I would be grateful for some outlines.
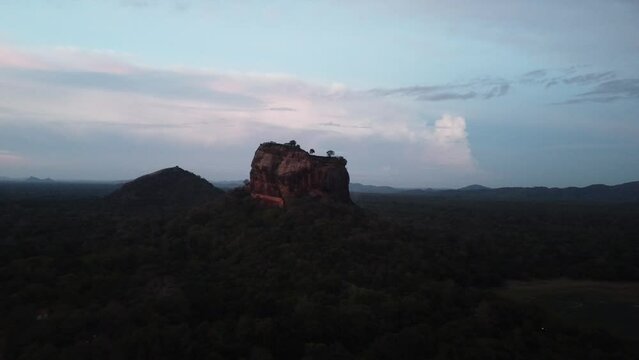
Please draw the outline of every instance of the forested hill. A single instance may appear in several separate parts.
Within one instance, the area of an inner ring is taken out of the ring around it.
[[[569,359],[595,358],[637,359],[636,343],[599,329],[587,329],[563,322],[538,307],[508,301],[491,290],[508,279],[568,277],[639,280],[638,259],[634,241],[639,237],[635,207],[615,207],[605,211],[577,206],[559,209],[490,203],[389,203],[383,198],[368,198],[358,206],[298,199],[281,209],[260,206],[243,190],[235,190],[197,207],[182,211],[145,214],[111,207],[108,201],[85,199],[3,201],[0,222],[0,353],[5,359],[240,359],[403,359],[426,358],[455,359],[531,359],[546,358]]]
[[[385,186],[375,186],[356,183],[349,183],[350,191],[355,199],[361,194],[383,194],[456,199],[465,200],[544,202],[616,203],[639,203],[639,181],[612,186],[606,185],[592,185],[585,187],[551,188],[547,187],[518,187],[490,188],[479,185],[473,185],[457,189],[404,189]],[[120,188],[124,182],[74,182],[52,181],[35,182],[10,180],[2,180],[0,184],[0,200],[36,198],[96,198],[105,196]],[[244,186],[243,181],[212,182],[217,187],[228,191],[234,188]]]

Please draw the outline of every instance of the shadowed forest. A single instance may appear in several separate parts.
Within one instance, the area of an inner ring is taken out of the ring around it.
[[[639,359],[639,245],[639,204],[473,201],[445,197],[431,198],[399,194],[354,194],[355,206],[300,199],[283,208],[261,207],[240,187],[196,207],[152,207],[115,205],[105,198],[118,184],[48,185],[2,184],[0,192],[0,359],[532,359]]]
[[[639,0],[482,0],[344,0],[0,0],[0,360],[639,360]]]

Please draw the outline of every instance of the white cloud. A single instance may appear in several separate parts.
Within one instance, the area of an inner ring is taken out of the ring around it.
[[[435,122],[434,132],[434,136],[438,143],[443,144],[452,144],[460,142],[465,142],[467,137],[465,119],[461,117],[456,117],[446,114]]]
[[[447,165],[466,167],[471,166],[474,162],[472,157],[468,140],[468,135],[466,131],[466,124],[465,119],[459,116],[453,116],[446,114],[435,122],[431,135],[434,141],[430,142],[432,149],[441,156],[436,156],[434,160]]]
[[[409,146],[415,149],[409,154],[425,154],[414,159],[404,159],[409,168],[411,161],[432,166],[470,171],[475,168],[467,138],[465,118],[445,115],[430,126],[425,126],[424,104],[417,101],[382,97],[366,91],[354,91],[342,84],[314,84],[290,76],[278,74],[225,73],[199,69],[179,69],[151,68],[134,64],[111,53],[95,51],[86,52],[78,49],[50,49],[46,55],[0,46],[0,71],[3,75],[0,87],[0,126],[17,122],[31,124],[74,137],[85,137],[94,134],[114,133],[127,137],[208,147],[219,147],[251,144],[267,140],[304,139],[313,143],[354,144],[360,144],[353,151],[365,151],[367,141],[381,142],[398,147]]]

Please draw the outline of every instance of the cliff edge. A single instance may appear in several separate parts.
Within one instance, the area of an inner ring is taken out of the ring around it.
[[[346,166],[347,160],[341,157],[328,157],[312,155],[293,143],[283,144],[268,142],[260,145],[256,151],[251,165],[250,180],[250,192],[252,197],[277,206],[284,206],[288,200],[293,198],[310,197],[332,200],[345,203],[352,203],[349,192],[349,176]]]

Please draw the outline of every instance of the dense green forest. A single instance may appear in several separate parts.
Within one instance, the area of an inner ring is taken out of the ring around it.
[[[260,206],[239,188],[197,208],[153,208],[116,206],[101,198],[106,191],[102,188],[76,197],[66,193],[0,201],[0,359],[480,359],[639,359],[636,339],[611,334],[602,329],[578,327],[533,304],[517,302],[496,292],[509,280],[564,278],[639,281],[639,204],[578,204],[468,201],[420,198],[403,195],[358,194],[355,206],[300,199],[283,209]]]

